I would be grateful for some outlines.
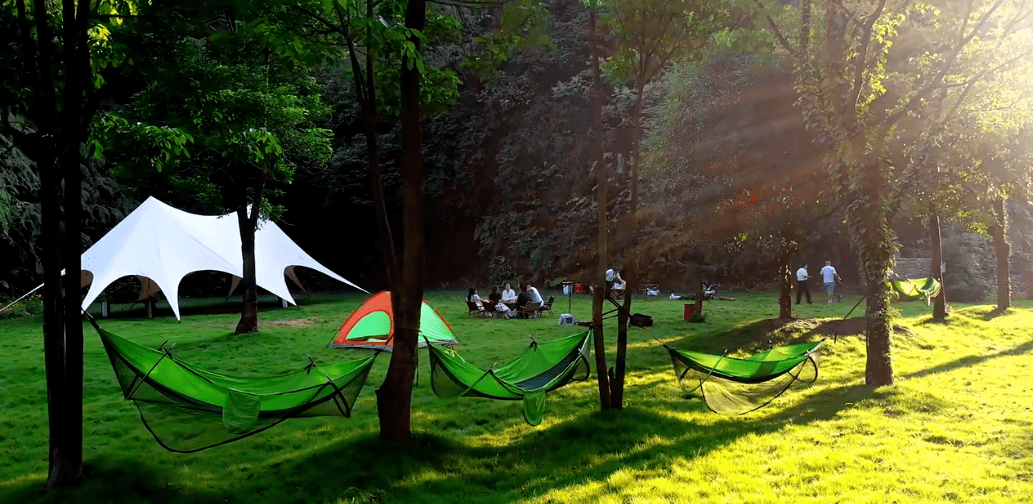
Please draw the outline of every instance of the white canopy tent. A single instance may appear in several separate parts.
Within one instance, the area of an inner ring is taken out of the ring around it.
[[[141,299],[159,290],[164,292],[175,314],[179,320],[178,289],[182,278],[192,272],[208,270],[220,271],[239,277],[243,276],[241,240],[235,213],[222,216],[203,216],[180,211],[150,196],[146,201],[93,245],[82,255],[83,285],[91,285],[82,304],[84,310],[99,296],[102,290],[121,277],[135,275],[140,277],[143,289]],[[285,274],[297,282],[293,267],[302,265],[363,291],[368,292],[318,263],[293,242],[275,223],[261,219],[255,239],[256,273],[257,285],[292,304],[296,304],[286,285]]]

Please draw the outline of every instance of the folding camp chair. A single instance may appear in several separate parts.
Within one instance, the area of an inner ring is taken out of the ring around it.
[[[483,305],[480,301],[467,301],[468,309],[468,317],[478,316],[483,317],[491,317],[493,313],[486,310]]]
[[[547,302],[544,303],[539,310],[539,314],[542,312],[548,311],[553,316],[552,306],[555,300],[555,296],[550,296]]]
[[[529,302],[522,308],[518,312],[521,318],[540,318],[540,311],[542,307],[542,303],[533,303]]]

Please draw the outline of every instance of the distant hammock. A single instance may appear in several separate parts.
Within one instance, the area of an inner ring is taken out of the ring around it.
[[[899,281],[888,281],[893,291],[897,296],[897,300],[902,301],[916,301],[924,298],[928,305],[930,300],[940,294],[942,287],[939,281],[932,277]]]

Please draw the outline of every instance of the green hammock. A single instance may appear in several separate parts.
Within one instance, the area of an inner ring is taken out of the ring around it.
[[[535,342],[511,363],[498,367],[493,366],[486,371],[466,362],[455,351],[435,345],[428,345],[431,364],[431,383],[433,391],[440,397],[474,396],[505,400],[522,400],[524,420],[531,425],[537,425],[543,420],[545,393],[563,386],[574,380],[586,380],[591,374],[586,356],[589,351],[590,330],[545,343]],[[579,378],[579,370],[583,370],[583,376]]]
[[[164,346],[158,350],[146,347],[96,327],[108,355],[125,398],[134,402],[146,427],[164,448],[178,452],[194,452],[240,439],[260,432],[292,417],[307,416],[350,416],[353,405],[375,360],[376,353],[363,360],[338,363],[316,367],[313,363],[297,373],[270,377],[237,377],[224,375],[189,365],[173,357]]]
[[[925,299],[927,305],[933,297],[938,296],[941,290],[941,283],[934,278],[930,277],[920,279],[897,281],[888,281],[898,300],[903,301],[913,301]]]
[[[812,383],[817,379],[818,369],[816,351],[824,341],[779,346],[743,359],[679,349],[664,345],[671,357],[675,372],[680,384],[687,389],[691,385],[690,394],[698,390],[708,408],[717,413],[745,413],[759,408],[769,403],[783,393],[795,382]]]

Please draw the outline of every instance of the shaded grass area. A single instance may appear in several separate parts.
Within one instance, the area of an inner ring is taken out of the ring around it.
[[[1033,496],[1033,431],[1031,366],[1033,313],[1028,302],[990,319],[991,306],[958,306],[947,324],[931,323],[925,304],[901,304],[901,330],[894,334],[895,385],[874,390],[864,385],[864,339],[840,329],[856,330],[863,322],[839,322],[854,302],[795,306],[801,319],[785,323],[773,319],[779,309],[774,294],[744,294],[737,301],[706,303],[707,322],[694,325],[681,320],[683,301],[636,301],[633,311],[653,315],[656,327],[630,332],[626,409],[599,413],[595,379],[548,394],[545,422],[534,428],[522,422],[519,403],[467,398],[441,400],[431,393],[425,352],[421,352],[419,385],[413,392],[414,443],[404,448],[379,444],[374,390],[384,378],[390,356],[381,355],[351,418],[295,419],[243,441],[186,456],[161,450],[141,424],[134,407],[124,401],[99,341],[89,328],[85,347],[85,464],[89,475],[82,485],[41,495],[46,468],[47,426],[40,319],[31,317],[0,323],[0,486],[0,502],[472,502],[894,502],[1026,502]],[[101,321],[107,329],[144,344],[176,343],[175,354],[188,362],[229,374],[268,375],[299,369],[312,357],[318,364],[361,357],[364,351],[325,348],[346,316],[363,301],[364,295],[329,295],[304,298],[300,308],[280,309],[263,304],[260,334],[232,336],[236,314],[188,314],[180,323],[168,315],[151,320],[121,316]],[[789,391],[766,408],[741,416],[716,416],[678,387],[665,352],[656,340],[694,350],[748,354],[771,345],[825,337],[839,330],[840,338],[823,346],[819,382]],[[463,292],[430,292],[426,298],[455,328],[465,360],[483,367],[513,359],[533,337],[543,342],[576,331],[547,316],[540,320],[467,319]],[[568,311],[583,320],[591,313],[588,297],[574,297]],[[615,323],[606,326],[612,364]],[[555,313],[567,312],[568,298],[557,296]]]

